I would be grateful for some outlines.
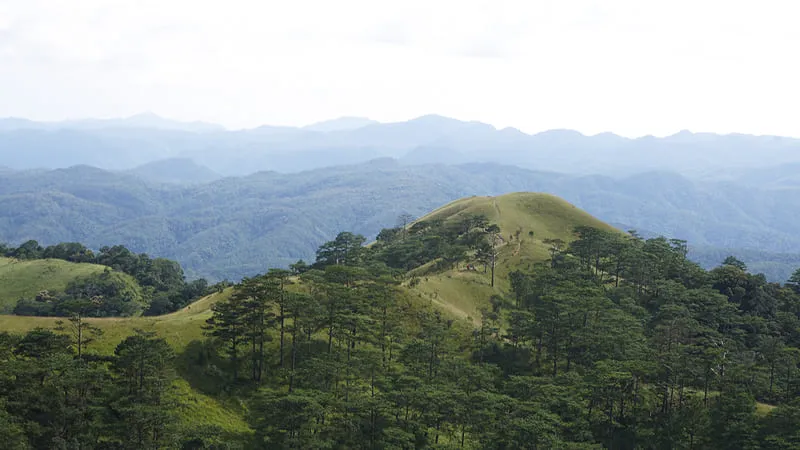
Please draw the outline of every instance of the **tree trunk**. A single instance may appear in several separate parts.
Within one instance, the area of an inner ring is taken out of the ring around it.
[[[284,369],[284,360],[285,326],[285,316],[284,318],[285,311],[283,298],[280,305],[280,349],[279,353],[280,355],[280,367]],[[283,292],[281,292],[281,297],[283,297]]]
[[[541,368],[541,356],[543,345],[543,337],[544,336],[540,335],[537,340],[536,351],[535,361],[537,368]]]
[[[79,360],[83,359],[82,358],[82,346],[83,348],[82,333],[83,329],[80,317],[78,317],[76,321],[77,325],[77,351],[78,351],[77,355]]]
[[[235,382],[238,378],[238,357],[237,353],[238,347],[238,343],[235,337],[232,341],[231,358],[233,366],[233,377]]]
[[[297,344],[298,327],[298,322],[297,313],[295,313],[293,321],[292,339],[291,356],[291,368],[289,380],[289,393],[293,392],[294,382],[294,378],[296,366]]]
[[[431,349],[429,363],[429,380],[433,380],[433,368],[436,355],[436,342],[434,341],[431,346]]]
[[[328,339],[328,354],[332,353],[333,333],[333,325],[332,322],[329,326]]]
[[[770,364],[770,381],[769,390],[770,396],[773,392],[774,378],[775,364],[774,359]]]
[[[387,307],[385,304],[383,307],[382,323],[381,334],[381,342],[382,362],[385,371],[386,368],[386,345],[387,323]]]
[[[251,377],[252,381],[256,382],[258,378],[257,376],[257,372],[259,368],[258,363],[258,354],[256,349],[257,347],[257,340],[254,332],[251,343],[252,366],[251,373]]]
[[[493,249],[491,265],[491,286],[494,287],[495,283],[495,277],[496,257],[496,253]]]

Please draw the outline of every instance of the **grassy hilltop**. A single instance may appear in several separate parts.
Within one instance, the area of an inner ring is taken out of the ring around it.
[[[468,215],[484,215],[501,229],[502,242],[497,260],[495,287],[491,287],[489,272],[483,273],[483,267],[476,264],[478,271],[468,270],[464,267],[439,273],[421,275],[419,284],[411,288],[411,292],[430,301],[458,317],[477,319],[479,307],[487,304],[491,295],[503,295],[509,291],[507,274],[517,268],[525,268],[535,263],[549,258],[549,246],[545,241],[549,239],[559,239],[567,243],[574,239],[573,231],[576,226],[588,226],[605,230],[615,229],[559,197],[548,194],[519,192],[494,197],[486,196],[469,197],[452,202],[426,215],[418,220],[442,220],[446,222],[454,222]]]
[[[69,282],[77,278],[103,272],[106,266],[83,263],[74,263],[56,259],[46,259],[22,261],[10,258],[0,257],[0,313],[11,313],[18,299],[22,297],[30,298],[45,290],[53,292],[62,291],[66,288]]]

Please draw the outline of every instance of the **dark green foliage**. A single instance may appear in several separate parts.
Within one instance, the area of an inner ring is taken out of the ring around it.
[[[342,232],[332,241],[328,242],[321,246],[317,252],[317,259],[315,265],[318,267],[323,267],[331,265],[356,265],[360,263],[363,251],[362,247],[366,240],[364,236],[358,235],[348,232]]]
[[[773,410],[768,417],[764,420],[764,424],[760,432],[760,438],[764,443],[761,449],[768,450],[795,450],[800,449],[800,404],[796,399],[790,403],[782,405]]]
[[[325,408],[320,401],[324,399],[322,393],[313,391],[309,392],[299,391],[288,393],[265,390],[255,398],[254,403],[253,415],[257,418],[254,427],[257,431],[257,445],[261,448],[301,448],[305,449],[326,448],[330,443],[323,430],[327,431],[327,427],[321,422],[325,415]]]
[[[34,300],[21,299],[13,312],[19,315],[64,316],[69,316],[75,313],[90,317],[102,317],[131,316],[141,313],[148,305],[145,297],[139,285],[131,278],[123,273],[108,270],[104,272],[77,279],[70,283],[63,294],[51,295],[45,292],[39,294]]]
[[[45,248],[41,255],[42,258],[55,259],[60,259],[72,262],[81,263],[90,263],[95,262],[95,256],[93,252],[82,244],[78,243],[62,243]]]
[[[747,271],[747,267],[745,263],[733,256],[727,256],[722,263],[723,266],[731,266],[736,268],[742,271]]]
[[[304,260],[301,259],[296,262],[290,265],[289,267],[293,274],[295,275],[299,275],[309,270],[309,266],[308,265]]]
[[[82,313],[86,315],[99,316],[130,316],[139,312],[147,305],[138,286],[120,273],[112,271],[105,272],[76,280],[68,286],[65,293],[76,302],[81,303]]]
[[[755,414],[756,410],[755,402],[752,396],[746,392],[738,389],[730,392],[723,392],[711,408],[711,427],[710,434],[712,445],[716,448],[722,449],[737,448],[745,450],[760,448],[757,442],[757,430],[758,422]]]
[[[0,403],[0,442],[3,442],[4,449],[13,450],[25,450],[31,448],[27,440],[24,430],[17,421],[15,417],[11,416],[5,409],[5,402]]]
[[[28,260],[43,258],[44,248],[42,248],[36,240],[28,240],[15,249],[9,249],[5,252],[7,256],[22,260]]]
[[[122,448],[136,449],[170,447],[173,437],[171,427],[174,417],[172,412],[176,406],[170,395],[174,378],[173,353],[166,341],[141,332],[126,339],[117,346],[110,370],[114,380],[114,400],[109,403],[110,413],[115,419],[111,428],[113,434],[122,444]]]
[[[377,250],[375,257],[390,267],[407,271],[437,260],[439,268],[454,267],[464,260],[468,251],[479,251],[478,261],[484,263],[483,255],[489,255],[486,264],[490,264],[492,260],[492,237],[498,233],[489,225],[488,219],[484,216],[467,215],[457,222],[448,224],[438,221],[415,222],[408,230],[404,228],[386,229],[382,230],[375,246]]]
[[[175,419],[175,402],[170,396],[173,374],[172,352],[163,340],[139,333],[119,344],[112,358],[80,357],[71,347],[69,337],[38,328],[21,337],[0,334],[0,436],[3,440],[2,447],[12,449],[56,448],[61,449],[173,448],[174,438],[170,428]]]
[[[800,268],[798,268],[791,276],[787,282],[787,284],[793,288],[799,295],[800,293]]]

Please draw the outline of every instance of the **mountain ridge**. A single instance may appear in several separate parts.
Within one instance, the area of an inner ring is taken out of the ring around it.
[[[148,181],[172,184],[200,184],[212,182],[222,178],[222,176],[209,168],[205,166],[198,164],[189,158],[184,158],[178,157],[150,162],[132,169],[126,172]]]
[[[196,132],[225,131],[224,127],[217,124],[200,121],[183,121],[168,119],[149,111],[130,116],[117,118],[105,118],[101,119],[95,118],[69,119],[54,121],[36,121],[24,118],[12,117],[0,118],[0,130],[29,129],[56,130],[60,129],[89,130],[108,128],[150,128],[181,131]]]
[[[514,165],[518,167],[586,175],[599,173],[621,176],[654,169],[675,171],[691,177],[722,179],[745,169],[800,163],[800,139],[748,135],[681,132],[665,137],[646,136],[632,139],[605,132],[591,136],[572,130],[551,130],[530,134],[511,128],[498,129],[482,122],[461,120],[430,114],[406,121],[381,123],[358,118],[342,118],[302,127],[266,125],[249,129],[192,131],[197,125],[181,123],[161,126],[164,119],[149,114],[121,120],[129,126],[112,126],[115,120],[79,122],[74,127],[21,125],[19,120],[0,120],[0,164],[16,169],[60,168],[78,164],[87,164],[111,170],[128,170],[155,161],[172,158],[189,158],[224,176],[240,176],[264,170],[292,173],[324,167],[362,163],[376,158],[387,157],[414,162],[456,163],[485,162]],[[156,121],[152,128],[128,125],[146,124]]]

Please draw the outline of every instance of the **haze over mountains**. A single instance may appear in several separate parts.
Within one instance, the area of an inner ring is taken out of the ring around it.
[[[362,118],[346,117],[302,127],[266,126],[244,130],[226,130],[220,126],[199,122],[186,123],[161,118],[153,114],[142,114],[125,119],[68,121],[43,123],[17,119],[0,119],[0,165],[15,169],[62,168],[83,164],[110,170],[130,170],[142,165],[169,158],[189,158],[223,176],[240,176],[262,171],[290,173],[336,165],[357,164],[383,157],[393,158],[405,164],[440,164],[488,163],[509,164],[528,169],[586,175],[598,173],[618,177],[653,170],[673,171],[692,177],[723,179],[740,176],[742,171],[751,169],[778,170],[785,164],[800,164],[800,140],[782,137],[682,132],[662,138],[649,136],[631,139],[608,133],[590,136],[569,130],[553,130],[531,135],[512,128],[498,129],[488,124],[462,121],[435,115],[428,115],[404,122],[380,123]]]
[[[600,219],[622,229],[635,229],[648,236],[657,234],[689,240],[690,256],[706,266],[715,266],[729,254],[738,255],[755,271],[764,271],[772,280],[783,280],[800,265],[800,236],[797,231],[797,213],[800,209],[800,185],[754,185],[752,180],[745,182],[695,180],[670,172],[650,172],[617,178],[601,175],[573,175],[529,170],[511,166],[486,163],[455,165],[405,165],[390,159],[380,159],[357,165],[334,167],[292,174],[262,172],[248,176],[179,184],[164,182],[166,177],[214,175],[189,160],[175,159],[122,174],[85,166],[49,171],[0,171],[0,241],[18,244],[30,238],[45,244],[77,240],[95,248],[121,243],[136,251],[179,260],[189,273],[214,279],[231,278],[254,274],[273,266],[285,266],[301,258],[313,261],[316,248],[344,229],[374,237],[381,228],[394,226],[398,214],[407,213],[418,216],[449,201],[473,195],[497,195],[518,191],[548,192],[562,197]]]
[[[48,122],[34,121],[22,118],[10,118],[0,119],[0,130],[59,130],[64,129],[87,130],[95,130],[109,128],[132,128],[141,129],[146,128],[195,132],[222,131],[226,130],[223,126],[200,121],[184,122],[167,119],[150,112],[146,112],[125,118],[99,119],[82,119]]]

